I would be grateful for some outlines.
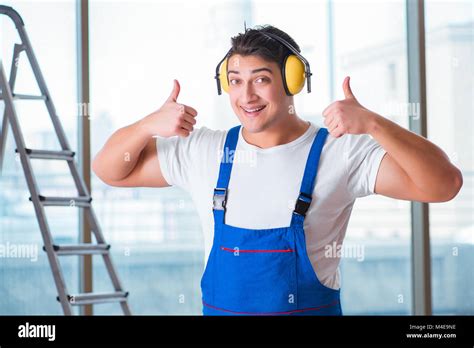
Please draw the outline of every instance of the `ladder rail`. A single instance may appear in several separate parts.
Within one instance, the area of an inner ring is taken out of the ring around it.
[[[13,102],[13,98],[8,81],[7,81],[2,61],[0,59],[0,84],[4,98],[5,107],[5,111],[8,116],[17,145],[21,163],[25,174],[28,188],[32,196],[33,205],[47,253],[49,263],[53,273],[53,276],[63,310],[66,315],[72,315],[72,309],[67,298],[67,289],[65,280],[60,269],[59,259],[54,252],[52,245],[53,245],[52,237],[50,231],[49,225],[45,217],[44,209],[39,200],[39,189],[33,173],[31,164],[26,152],[24,139],[20,128]]]
[[[7,16],[11,18],[17,28],[24,26],[24,23],[21,17],[16,10],[15,10],[11,7],[3,5],[0,5],[0,14],[6,15]]]
[[[2,128],[0,130],[0,176],[3,168],[3,164],[6,146],[6,142],[8,131],[8,118],[6,112],[6,107],[3,114],[2,124]],[[13,91],[15,87],[18,67],[17,64],[19,57],[20,52],[23,50],[23,45],[15,44],[14,49],[12,60],[12,63],[10,71],[10,78],[9,80],[10,90]]]

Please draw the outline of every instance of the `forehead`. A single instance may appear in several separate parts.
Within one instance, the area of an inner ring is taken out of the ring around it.
[[[278,63],[266,60],[259,56],[255,55],[244,56],[240,55],[232,55],[229,60],[227,65],[228,70],[240,71],[251,70],[264,67],[270,68],[273,71],[278,69]]]

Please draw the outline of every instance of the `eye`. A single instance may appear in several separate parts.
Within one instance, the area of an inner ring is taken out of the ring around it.
[[[266,77],[260,77],[256,79],[257,84],[258,83],[262,83],[267,82],[270,80]]]
[[[236,79],[230,79],[229,83],[232,85],[234,85],[238,84],[240,80]]]

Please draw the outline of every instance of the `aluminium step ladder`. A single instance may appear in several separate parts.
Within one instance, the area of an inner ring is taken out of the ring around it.
[[[0,174],[2,166],[6,142],[8,124],[10,124],[17,147],[16,151],[19,155],[29,191],[41,232],[44,244],[43,250],[46,251],[58,294],[57,300],[60,302],[65,315],[73,315],[72,306],[77,306],[102,303],[115,302],[120,303],[124,315],[131,315],[127,300],[128,294],[123,289],[112,262],[110,252],[110,245],[106,243],[97,219],[91,204],[92,199],[84,182],[79,173],[74,157],[75,153],[71,150],[56,111],[28,37],[21,16],[11,7],[0,5],[0,15],[6,15],[12,19],[20,37],[22,44],[15,44],[9,82],[6,77],[2,61],[0,59],[0,99],[5,103],[5,110],[0,130]],[[84,293],[72,295],[68,292],[58,256],[67,255],[94,255],[101,254],[115,291],[109,293]],[[51,119],[62,150],[58,151],[27,149],[25,144],[14,104],[14,99],[23,99],[44,101]],[[44,206],[71,206],[71,205],[82,208],[98,244],[89,243],[73,245],[55,245],[45,214]],[[40,194],[31,163],[30,159],[55,160],[63,160],[67,162],[78,193],[78,197],[46,197]],[[41,93],[39,96],[17,94],[13,92],[15,84],[19,56],[22,51],[25,51]]]

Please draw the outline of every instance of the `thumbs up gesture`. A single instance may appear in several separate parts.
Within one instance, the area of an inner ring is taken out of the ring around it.
[[[195,117],[198,115],[197,111],[191,107],[177,102],[180,91],[180,85],[178,81],[174,80],[173,90],[161,108],[141,120],[142,127],[146,129],[146,133],[151,136],[156,135],[164,137],[178,136],[187,137],[193,131],[193,127],[196,123]]]
[[[331,135],[337,138],[345,134],[368,134],[371,125],[374,118],[380,116],[375,113],[365,108],[358,102],[353,93],[350,86],[350,78],[346,77],[343,83],[344,99],[332,103],[323,111],[324,123]]]

